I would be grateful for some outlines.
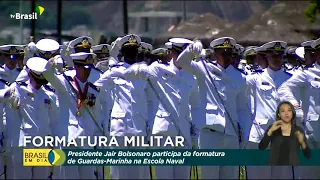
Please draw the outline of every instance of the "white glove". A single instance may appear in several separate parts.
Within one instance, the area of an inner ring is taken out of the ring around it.
[[[119,42],[121,38],[117,38],[114,42],[113,41],[111,45],[110,56],[111,56],[115,58],[116,60],[119,53],[120,49],[118,42]],[[118,61],[120,61],[119,59]]]
[[[56,66],[55,59],[54,57],[48,60],[46,65],[45,70],[48,70]]]
[[[192,48],[192,52],[193,52],[198,55],[200,55],[202,51],[203,47],[202,43],[199,41],[195,41],[197,42],[193,43]]]
[[[63,70],[63,61],[60,55],[56,55],[53,59],[55,60],[53,60],[56,65],[56,69],[60,72],[64,71]]]
[[[27,46],[26,51],[24,55],[23,63],[26,64],[27,60],[33,57],[37,50],[36,51],[36,46],[34,42],[30,42]]]
[[[12,102],[11,105],[12,108],[18,109],[20,106],[20,97],[16,95],[15,90],[15,88],[10,88],[7,94],[8,94],[9,102]]]
[[[134,79],[148,79],[149,77],[148,65],[144,63],[137,63],[132,65],[128,68],[127,68],[123,75],[125,76],[123,77],[126,77]]]

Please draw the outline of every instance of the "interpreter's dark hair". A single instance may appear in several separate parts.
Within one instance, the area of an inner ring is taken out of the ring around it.
[[[280,120],[280,110],[281,106],[285,104],[289,105],[292,111],[293,116],[292,114],[291,124],[294,125],[296,125],[296,112],[294,106],[288,101],[281,101],[278,106],[276,112],[276,120]]]

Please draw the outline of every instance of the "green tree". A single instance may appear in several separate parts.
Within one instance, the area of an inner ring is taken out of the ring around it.
[[[304,11],[304,13],[308,21],[312,23],[316,20],[317,13],[319,13],[320,11],[320,0],[314,0],[310,1],[311,6]]]

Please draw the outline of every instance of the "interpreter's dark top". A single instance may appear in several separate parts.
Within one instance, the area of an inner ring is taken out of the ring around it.
[[[298,126],[292,126],[291,128],[291,132],[290,136],[283,136],[282,133],[281,128],[280,128],[274,132],[273,132],[272,136],[268,136],[267,133],[271,127],[272,126],[269,126],[264,135],[264,136],[259,144],[259,150],[263,150],[267,148],[270,142],[271,142],[270,150],[269,165],[300,165],[299,155],[300,145],[297,138],[295,134],[296,131],[299,131],[304,134],[302,128]],[[307,147],[303,150],[304,155],[308,160],[311,156],[311,152],[306,142]]]

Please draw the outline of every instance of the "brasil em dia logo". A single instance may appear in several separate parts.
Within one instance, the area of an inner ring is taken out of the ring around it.
[[[23,165],[26,166],[58,166],[63,165],[66,159],[66,156],[64,151],[59,149],[24,149],[23,152]]]
[[[59,149],[53,150],[53,149],[49,152],[48,159],[50,164],[56,166],[58,166],[63,165],[66,159],[66,157],[64,151]]]

